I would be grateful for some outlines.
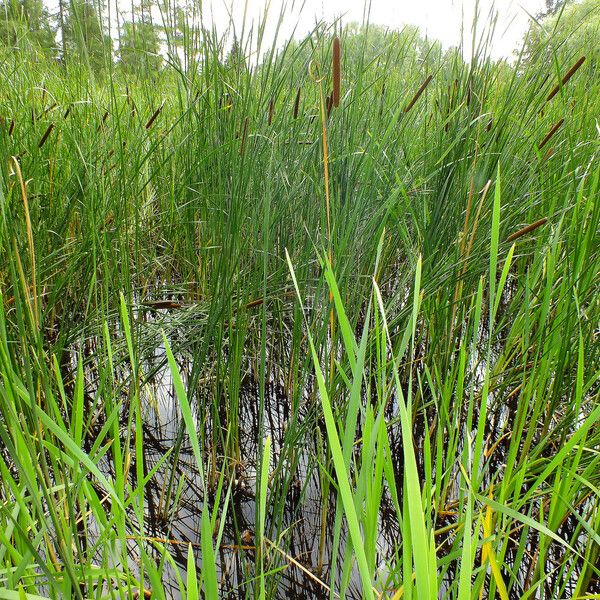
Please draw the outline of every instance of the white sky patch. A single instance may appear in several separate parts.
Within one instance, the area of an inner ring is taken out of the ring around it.
[[[497,15],[497,20],[489,50],[494,58],[511,58],[515,49],[519,48],[530,23],[530,14],[535,16],[544,6],[544,0],[374,0],[367,3],[363,0],[195,0],[202,5],[203,26],[210,28],[214,25],[219,34],[231,33],[232,24],[239,36],[243,30],[246,34],[252,26],[255,31],[267,11],[267,18],[263,41],[263,50],[271,46],[278,25],[278,45],[293,36],[299,39],[312,30],[318,21],[332,23],[340,18],[342,24],[361,22],[368,16],[369,22],[393,29],[401,29],[407,25],[416,25],[427,38],[440,40],[445,48],[462,44],[467,60],[471,51],[472,25],[476,8],[479,14],[477,38],[481,37],[485,25],[489,24],[493,15]],[[105,0],[110,6],[104,16],[111,15],[111,33],[116,37],[116,11],[118,7],[120,23],[131,18],[131,0]],[[52,12],[57,10],[58,0],[45,0]],[[160,13],[155,9],[152,16],[160,23]]]
[[[479,28],[477,39],[483,32],[483,26],[491,21],[492,16],[497,14],[497,21],[491,47],[492,55],[497,58],[511,57],[514,50],[519,47],[530,22],[530,14],[534,15],[544,7],[544,0],[372,0],[366,6],[364,0],[295,0],[287,2],[273,0],[269,3],[265,43],[270,44],[282,7],[285,15],[278,37],[281,41],[290,37],[295,29],[295,37],[302,37],[320,20],[330,23],[341,17],[341,23],[362,22],[368,14],[369,22],[395,29],[401,29],[406,25],[417,25],[424,35],[441,41],[445,48],[459,45],[463,36],[463,47],[468,54],[471,50],[472,27],[476,6],[479,14]],[[241,32],[245,17],[246,31],[250,23],[258,23],[265,10],[265,0],[205,0],[203,10],[205,26],[214,23],[219,31],[224,31],[231,17],[237,31]]]

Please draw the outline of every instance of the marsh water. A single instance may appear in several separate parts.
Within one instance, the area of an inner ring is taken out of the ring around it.
[[[269,368],[263,393],[260,387],[255,353],[244,352],[239,366],[241,373],[235,399],[228,395],[228,387],[218,385],[213,376],[195,376],[193,391],[190,387],[194,372],[193,358],[186,353],[176,354],[179,371],[189,394],[205,458],[203,481],[189,442],[163,344],[159,342],[145,351],[140,396],[143,418],[144,474],[154,472],[145,487],[145,534],[147,550],[158,563],[165,560],[154,541],[168,548],[185,582],[188,547],[191,543],[201,568],[200,536],[201,516],[205,502],[212,511],[219,502],[215,532],[222,532],[216,559],[223,598],[251,597],[256,564],[257,480],[262,448],[268,436],[271,441],[270,479],[265,536],[268,542],[265,556],[275,558],[276,598],[299,599],[328,598],[331,570],[341,571],[344,556],[334,559],[335,490],[323,468],[327,466],[325,425],[319,415],[315,382],[310,375],[301,391],[290,389],[281,369]],[[377,549],[378,569],[385,584],[385,574],[398,558],[402,534],[388,489],[384,491],[379,514]],[[516,406],[506,405],[487,414],[486,436],[498,441],[487,471],[493,474],[503,469],[506,456],[506,423],[515,417]],[[403,447],[395,400],[386,408],[389,441],[397,487],[403,489]],[[81,352],[86,360],[86,394],[91,404],[99,386],[98,366],[95,354],[98,339],[92,338],[74,348],[70,363],[73,369]],[[438,516],[438,557],[451,552],[453,511],[458,505],[459,489],[455,485],[446,501],[449,510]],[[414,440],[419,470],[424,471],[422,446],[430,421],[415,419]],[[156,334],[170,317],[169,310],[146,311],[143,321]],[[355,565],[349,572],[346,598],[362,598],[359,574]],[[163,583],[173,599],[182,597],[175,571],[166,563],[162,569],[171,579]],[[129,444],[135,456],[134,441],[126,432],[131,427],[129,410],[123,409],[121,417],[122,444]],[[133,564],[137,561],[138,538],[132,533],[128,553]],[[531,562],[524,557],[519,571],[524,581],[531,577]],[[109,452],[100,464],[107,475],[115,475]],[[567,540],[577,523],[569,519],[562,527]],[[443,579],[456,577],[456,565],[450,562]],[[124,382],[130,375],[126,361],[118,369]],[[357,432],[356,452],[360,452],[360,431]],[[135,467],[128,469],[134,485]],[[509,545],[506,560],[510,563],[512,550]],[[278,358],[270,356],[267,362],[274,365]],[[342,550],[347,532],[342,527]],[[297,430],[297,435],[290,437],[290,428]],[[578,575],[574,568],[573,586]],[[102,427],[101,417],[95,427]]]

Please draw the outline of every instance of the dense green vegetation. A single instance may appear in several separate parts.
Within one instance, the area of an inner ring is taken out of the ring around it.
[[[595,598],[600,592],[599,216],[600,84],[597,57],[586,33],[576,45],[559,27],[532,34],[514,64],[490,61],[485,30],[468,61],[409,30],[319,27],[300,42],[275,43],[256,60],[241,37],[228,45],[181,14],[165,15],[169,62],[156,55],[161,42],[148,12],[124,28],[114,59],[111,39],[82,2],[61,13],[65,35],[54,51],[47,45],[42,5],[29,0],[27,32],[17,3],[5,3],[0,75],[0,598],[340,598]],[[334,103],[333,37],[341,36],[341,97]]]

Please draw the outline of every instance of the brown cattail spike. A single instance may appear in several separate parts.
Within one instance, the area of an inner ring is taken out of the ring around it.
[[[515,240],[533,231],[546,223],[548,219],[545,217],[533,223],[532,223],[512,234],[507,238],[507,241],[510,242]]]
[[[270,126],[272,123],[274,112],[274,102],[272,98],[269,103],[268,112],[268,125]]]
[[[333,106],[339,107],[340,101],[341,79],[341,49],[339,36],[333,39],[333,91],[332,96]]]
[[[334,100],[333,93],[329,95],[328,95],[326,99],[326,108],[327,118],[330,115],[332,107],[334,104]]]
[[[107,110],[104,114],[102,119],[97,129],[97,131],[100,131],[103,127],[107,119],[108,119],[109,113]]]
[[[153,124],[159,115],[164,105],[164,101],[159,108],[154,112],[148,121],[145,126],[145,129],[148,130]]]
[[[298,116],[299,108],[300,101],[301,89],[299,86],[298,88],[294,104],[293,113],[293,117],[295,120]]]
[[[54,123],[51,123],[40,140],[38,144],[38,148],[40,148],[44,145],[48,138],[54,127]]]
[[[554,147],[550,147],[542,159],[541,163],[546,161],[553,155],[554,151]]]
[[[546,100],[548,102],[558,93],[561,87],[565,85],[576,72],[583,64],[587,57],[582,56],[571,68],[562,79],[560,84],[555,86],[549,94]]]
[[[8,132],[9,137],[12,136],[13,132],[14,132],[15,126],[16,123],[14,117],[11,121]]]
[[[432,79],[432,75],[429,75],[422,84],[415,95],[405,108],[403,113],[408,113],[417,101],[424,91]]]
[[[541,150],[554,135],[563,124],[565,119],[561,118],[558,122],[554,124],[550,131],[548,133],[538,145],[538,149]]]

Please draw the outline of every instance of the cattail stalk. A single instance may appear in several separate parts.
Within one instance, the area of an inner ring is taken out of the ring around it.
[[[422,84],[412,99],[404,109],[404,113],[408,113],[412,108],[418,100],[432,79],[433,75],[429,75]]]
[[[240,155],[244,155],[244,150],[247,133],[248,125],[249,118],[247,116],[244,121],[242,135],[240,147]]]
[[[551,129],[538,145],[538,149],[541,150],[554,135],[563,124],[566,119],[562,118],[556,123],[555,123]]]
[[[562,79],[560,84],[556,85],[549,94],[546,100],[548,102],[558,93],[561,87],[565,85],[583,64],[587,58],[583,55],[569,70],[566,74]]]
[[[507,242],[511,242],[533,231],[546,223],[548,219],[545,217],[533,223],[532,223],[512,234],[507,238]]]
[[[333,87],[332,98],[333,106],[339,107],[340,101],[341,79],[341,49],[339,36],[333,39]]]
[[[45,143],[47,140],[54,127],[54,123],[51,123],[40,140],[38,144],[38,148],[42,148]]]

